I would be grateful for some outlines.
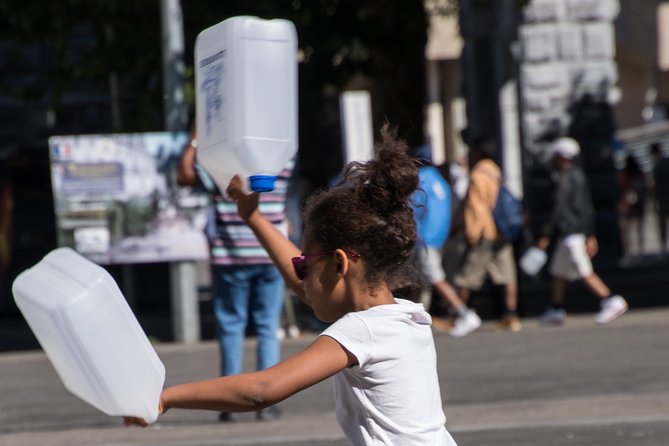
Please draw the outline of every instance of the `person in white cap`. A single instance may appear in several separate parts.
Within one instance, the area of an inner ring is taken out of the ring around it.
[[[574,159],[579,155],[580,149],[579,145],[573,138],[563,137],[553,143],[554,162],[557,172],[557,184],[553,210],[550,218],[537,245],[541,249],[546,250],[552,238],[558,241],[548,270],[553,278],[552,304],[540,318],[540,323],[562,325],[565,321],[564,298],[567,281],[581,280],[594,295],[600,299],[600,310],[595,317],[595,322],[599,324],[607,324],[618,318],[628,310],[628,304],[622,296],[612,293],[610,289],[593,270],[591,259],[597,253],[598,247],[594,232],[594,210],[585,175],[582,169],[574,163]]]

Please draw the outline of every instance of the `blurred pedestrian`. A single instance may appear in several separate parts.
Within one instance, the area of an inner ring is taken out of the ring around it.
[[[642,254],[645,247],[644,227],[646,207],[648,195],[648,187],[645,175],[641,169],[639,163],[633,155],[628,154],[626,158],[625,165],[619,177],[622,192],[619,207],[621,234],[624,250],[624,255],[630,255],[634,253]],[[632,239],[635,238],[637,243],[633,250]]]
[[[498,233],[493,216],[493,210],[500,190],[502,179],[500,167],[493,161],[494,147],[490,141],[472,146],[470,150],[470,165],[473,166],[470,173],[470,179],[463,209],[464,229],[467,245],[463,264],[455,276],[454,281],[458,288],[458,293],[462,301],[467,303],[472,292],[481,289],[488,275],[493,284],[503,288],[505,310],[498,324],[499,328],[518,331],[522,328],[517,311],[517,281],[515,261],[512,244]]]
[[[542,324],[563,325],[567,316],[564,307],[564,298],[567,281],[581,280],[594,295],[600,299],[600,310],[595,317],[596,324],[608,324],[626,312],[629,306],[622,296],[612,293],[609,288],[593,270],[591,259],[597,253],[598,247],[594,232],[594,210],[584,171],[574,162],[580,151],[578,143],[572,138],[564,137],[557,140],[553,145],[553,159],[555,170],[552,177],[556,184],[556,190],[553,209],[549,220],[537,245],[541,249],[546,250],[552,237],[556,242],[549,269],[553,279],[552,304],[540,318]]]
[[[194,132],[183,153],[178,166],[177,182],[181,185],[200,185],[210,192],[212,201],[206,231],[209,242],[213,294],[212,299],[221,359],[220,370],[221,377],[242,373],[244,339],[248,328],[250,315],[258,342],[256,364],[257,370],[264,370],[276,364],[280,358],[279,332],[285,285],[280,273],[259,241],[238,215],[236,202],[226,198],[206,172],[196,161],[197,140]],[[263,194],[259,206],[260,212],[267,217],[278,230],[287,234],[287,222],[285,214],[285,206],[287,182],[291,174],[292,164],[282,172],[276,182],[274,191]],[[280,416],[279,408],[274,407],[257,411],[258,420],[270,420]],[[238,419],[238,414],[220,413],[220,421],[234,421]]]
[[[451,327],[433,318],[433,327],[440,329],[449,329],[452,336],[461,337],[480,327],[481,323],[480,317],[462,301],[455,290],[447,280],[442,261],[442,250],[449,234],[452,219],[451,192],[450,186],[436,167],[432,165],[431,148],[425,145],[414,150],[414,155],[420,163],[419,172],[419,187],[412,197],[418,235],[418,255],[423,273],[432,287],[448,306],[455,316],[454,326]],[[431,303],[427,301],[422,303],[429,309]]]
[[[662,143],[656,142],[651,145],[650,151],[654,162],[653,171],[653,191],[655,202],[655,208],[657,213],[659,228],[660,239],[662,244],[661,253],[666,255],[667,251],[667,225],[669,222],[669,156],[662,149]]]
[[[320,192],[309,199],[304,210],[303,252],[278,231],[257,209],[258,194],[244,194],[236,177],[228,186],[229,195],[238,200],[239,215],[250,226],[269,252],[291,288],[312,307],[319,318],[332,324],[305,350],[267,370],[168,387],[160,395],[159,414],[173,407],[244,412],[269,406],[333,376],[337,420],[351,445],[456,446],[455,442],[446,428],[430,316],[422,305],[394,297],[392,290],[415,283],[416,228],[410,198],[419,182],[415,160],[408,155],[406,145],[396,139],[384,128],[378,156],[369,162],[349,164],[344,175],[347,185]],[[141,419],[125,417],[125,424],[147,424]]]

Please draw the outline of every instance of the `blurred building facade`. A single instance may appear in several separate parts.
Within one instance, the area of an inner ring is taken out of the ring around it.
[[[547,140],[556,133],[590,132],[587,122],[578,129],[573,128],[574,107],[586,92],[598,99],[594,104],[583,104],[587,115],[600,120],[602,138],[631,134],[640,146],[647,145],[648,138],[661,138],[663,134],[624,131],[667,118],[669,99],[669,0],[442,0],[448,4],[459,4],[459,10],[447,16],[436,12],[430,15],[429,39],[425,51],[427,82],[426,105],[426,132],[433,147],[435,164],[453,161],[467,152],[467,145],[478,139],[496,139],[505,173],[519,195],[532,190],[542,198],[530,206],[539,225],[548,192],[544,184]],[[15,101],[8,92],[30,86],[32,78],[43,76],[56,61],[41,44],[19,47],[3,41],[0,54],[0,102],[0,205],[14,213],[13,224],[0,224],[0,315],[8,306],[9,281],[19,271],[31,265],[49,248],[55,247],[56,239],[51,189],[46,139],[53,134],[100,133],[114,131],[124,113],[118,111],[116,98],[123,92],[114,73],[109,73],[107,93],[82,82],[62,99],[57,110],[44,105],[47,100]],[[613,147],[586,150],[586,164],[595,192],[601,191],[600,215],[613,238],[610,190]],[[94,29],[84,27],[73,34],[69,42],[75,54],[94,38]],[[146,81],[150,84],[161,82],[158,70]],[[132,107],[136,98],[127,98],[119,103]],[[159,28],[157,13],[150,27]],[[161,122],[160,111],[156,108],[156,122]],[[20,50],[21,58],[8,57]],[[429,6],[441,1],[426,1]]]
[[[612,105],[616,130],[624,130],[650,122],[669,119],[669,0],[530,0],[517,12],[517,36],[512,35],[511,50],[518,63],[519,92],[523,117],[521,128],[523,146],[532,152],[541,152],[541,139],[567,129],[571,121],[569,108],[586,93]],[[432,141],[436,160],[451,160],[466,150],[459,133],[468,126],[465,99],[469,109],[475,108],[466,84],[467,59],[481,58],[481,53],[490,52],[490,40],[496,33],[494,19],[506,2],[475,2],[464,0],[460,2],[460,15],[442,15],[439,10],[432,10],[426,55],[428,79],[428,87],[426,113],[428,117],[427,133]],[[500,69],[489,64],[481,70],[482,83],[494,84],[495,71]],[[497,92],[474,91],[488,102]],[[467,54],[466,41],[477,41],[472,44],[480,47]],[[505,7],[515,7],[518,2],[513,2]]]
[[[461,0],[457,17],[433,16],[426,54],[428,69],[428,131],[437,159],[453,160],[477,140],[493,138],[499,148],[498,158],[514,191],[525,196],[534,229],[540,227],[551,207],[551,187],[547,177],[550,161],[549,142],[559,136],[568,135],[578,140],[583,148],[582,162],[588,176],[598,214],[598,235],[607,255],[599,257],[615,261],[620,251],[616,207],[619,196],[616,169],[622,156],[620,139],[646,148],[651,141],[669,137],[669,131],[661,123],[666,120],[669,103],[669,2],[665,0],[535,0],[520,2],[503,0],[492,2]],[[637,127],[650,122],[660,123],[648,131]]]

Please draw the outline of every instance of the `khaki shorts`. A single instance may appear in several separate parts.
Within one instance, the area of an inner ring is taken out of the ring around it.
[[[513,254],[513,249],[510,243],[483,239],[477,246],[470,246],[465,254],[464,262],[461,268],[454,278],[454,282],[457,286],[472,290],[479,290],[482,286],[488,274],[495,285],[516,284],[516,269],[515,260]]]
[[[549,270],[551,275],[560,278],[567,280],[575,280],[590,276],[593,272],[592,262],[586,250],[586,238],[584,234],[573,234],[559,240],[552,257]]]

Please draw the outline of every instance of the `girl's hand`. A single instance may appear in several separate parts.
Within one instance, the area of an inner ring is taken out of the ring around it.
[[[124,426],[138,425],[139,426],[144,427],[148,426],[148,423],[143,419],[139,417],[132,417],[124,416],[123,419]]]
[[[137,426],[145,427],[149,425],[143,418],[137,417],[124,416],[123,419],[124,426],[139,425]],[[161,396],[159,401],[158,416],[162,415],[166,411],[165,404],[161,393]]]
[[[244,221],[248,221],[257,210],[259,197],[258,193],[254,192],[250,194],[246,194],[243,190],[242,185],[242,181],[237,174],[230,182],[226,190],[227,194],[235,201],[237,201],[238,213]]]

